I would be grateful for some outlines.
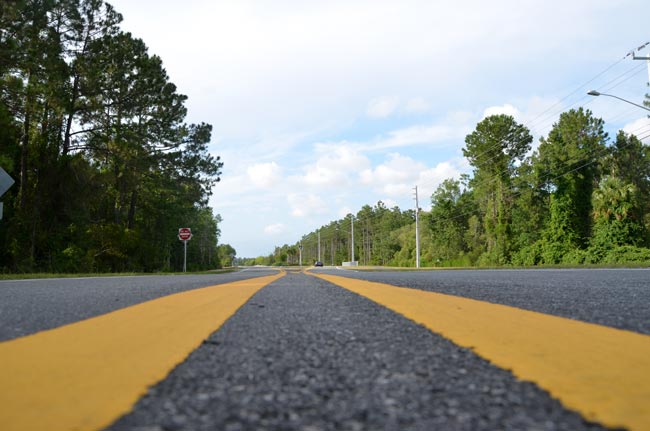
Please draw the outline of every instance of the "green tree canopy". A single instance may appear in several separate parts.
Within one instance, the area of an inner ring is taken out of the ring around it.
[[[591,200],[594,186],[601,173],[601,160],[606,154],[607,135],[604,129],[604,121],[594,117],[590,111],[580,108],[561,114],[559,121],[554,125],[547,138],[541,140],[537,162],[538,174],[551,194],[550,209],[550,218],[545,234],[546,247],[545,260],[549,263],[559,263],[561,256],[576,248],[583,248],[587,246],[591,232],[592,210]]]
[[[502,114],[488,117],[478,123],[475,130],[466,137],[463,153],[474,169],[474,175],[470,184],[474,191],[474,196],[479,206],[483,220],[483,226],[485,233],[485,260],[489,263],[503,264],[509,260],[512,247],[511,228],[510,230],[513,203],[512,188],[513,179],[516,173],[517,163],[521,162],[530,148],[532,137],[526,127],[516,122],[513,117]]]

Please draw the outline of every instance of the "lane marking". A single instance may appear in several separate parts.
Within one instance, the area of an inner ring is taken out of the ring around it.
[[[625,427],[631,430],[650,430],[650,336],[520,309],[471,299],[337,276],[311,273],[313,275],[368,298],[451,340],[456,344],[468,348],[497,366],[510,371],[520,379],[534,382],[557,398],[568,408],[580,412],[585,418],[612,427]]]
[[[152,300],[79,322],[9,341],[0,343],[0,423],[3,430],[12,431],[55,430],[93,430],[102,429],[130,410],[140,397],[146,393],[148,387],[162,380],[212,333],[216,330],[260,289],[283,276],[283,272],[276,275],[255,278],[192,290]]]

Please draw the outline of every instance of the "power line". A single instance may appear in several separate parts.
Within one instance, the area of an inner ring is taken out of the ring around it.
[[[620,80],[621,81],[608,88],[607,86],[607,91],[611,90],[637,74],[642,69],[643,65],[639,65],[631,68],[614,78],[608,81],[604,85],[606,86]],[[620,63],[624,59],[621,59],[611,65],[603,71],[569,94],[551,107],[557,106],[562,101],[568,99],[571,95],[575,94]],[[536,119],[540,118],[542,114],[547,112],[552,108],[549,108],[529,122],[521,124],[531,131],[538,131],[534,134],[541,134],[537,128],[533,125]],[[503,144],[501,142],[490,147],[476,157],[478,159],[499,147]],[[497,154],[492,157],[474,166],[476,170],[486,165],[500,155]],[[584,96],[565,109],[570,109],[577,105],[581,101],[588,99],[588,96]],[[435,179],[419,184],[424,187],[434,184]],[[593,99],[590,98],[583,106],[591,103]],[[547,116],[542,120],[545,122],[551,118]],[[551,124],[541,123],[545,127]],[[551,113],[554,117],[557,113]],[[506,173],[505,171],[499,174]]]
[[[523,125],[532,131],[536,130],[536,127],[543,126],[547,127],[546,123],[552,116],[556,116],[557,112],[554,112],[544,117],[544,115],[552,111],[557,107],[561,106],[563,102],[582,90],[588,85],[592,83],[621,63],[629,54],[615,62],[574,90],[565,96],[559,101],[549,107],[534,118]],[[601,87],[605,87],[609,90],[618,86],[635,76],[639,72],[643,65],[639,65],[628,69],[614,78],[604,83]],[[328,227],[321,227],[319,230],[325,233],[331,233],[332,226],[339,223],[345,219],[331,222]],[[505,172],[500,173],[485,179],[483,185],[488,184],[496,179]],[[584,96],[569,106],[570,108],[585,100],[587,96]],[[367,219],[374,219],[378,217],[383,217],[385,213],[380,214],[374,213]],[[432,180],[419,184],[422,186],[432,185],[437,181]],[[493,160],[493,157],[476,166],[477,168]],[[502,144],[498,144],[486,150],[483,154],[485,154]],[[582,105],[591,104],[591,99]],[[304,238],[313,234],[313,232],[302,237]],[[419,211],[416,210],[416,223],[417,217]],[[645,136],[639,140],[645,139],[649,136]],[[405,214],[407,211],[402,212],[400,209],[401,214]],[[563,112],[563,107],[558,112]],[[595,163],[596,159],[589,163]],[[515,190],[513,185],[511,191]],[[568,171],[565,175],[573,171]],[[584,166],[576,168],[577,170]],[[388,212],[392,210],[387,208]],[[370,222],[374,220],[366,220]],[[515,198],[518,194],[513,196]]]

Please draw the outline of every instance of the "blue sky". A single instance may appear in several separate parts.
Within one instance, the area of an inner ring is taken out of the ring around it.
[[[578,0],[456,1],[382,0],[341,1],[239,0],[227,1],[109,0],[124,17],[123,28],[144,40],[154,54],[161,56],[171,79],[188,98],[188,121],[211,123],[214,127],[211,150],[225,162],[222,179],[209,203],[223,217],[221,241],[233,245],[241,258],[271,253],[275,245],[295,243],[303,234],[379,200],[405,209],[414,207],[411,189],[418,184],[422,207],[427,207],[430,195],[441,181],[471,170],[462,156],[464,138],[484,116],[506,112],[530,128],[537,139],[547,133],[562,111],[583,105],[605,120],[612,136],[620,127],[643,136],[650,133],[650,125],[642,110],[610,98],[585,96],[591,88],[640,102],[647,91],[648,69],[645,63],[624,56],[650,39],[647,23],[650,12],[648,0]],[[650,49],[641,49],[636,55],[650,55]]]

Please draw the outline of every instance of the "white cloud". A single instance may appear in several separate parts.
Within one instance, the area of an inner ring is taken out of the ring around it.
[[[413,98],[408,100],[404,108],[407,113],[422,113],[427,112],[431,109],[431,105],[423,98]]]
[[[297,178],[299,182],[314,186],[333,187],[341,187],[348,184],[352,175],[369,166],[370,162],[368,158],[352,148],[349,144],[331,145],[316,144],[317,152],[324,153],[315,163],[304,168],[304,174]]]
[[[632,134],[636,135],[637,137],[649,135],[650,131],[650,118],[645,117],[634,121],[625,125],[622,129],[625,133]]]
[[[400,207],[399,206],[398,202],[390,198],[382,198],[381,200],[385,207],[391,209],[396,206]]]
[[[430,209],[430,197],[440,184],[445,180],[450,178],[459,179],[461,174],[469,169],[466,159],[458,159],[449,161],[441,162],[434,167],[426,170],[419,173],[419,177],[417,181],[420,198],[420,207],[426,210]]]
[[[385,118],[389,116],[395,112],[398,106],[398,99],[394,97],[382,97],[371,100],[367,108],[366,113],[369,117],[376,118]]]
[[[373,149],[402,147],[415,145],[428,144],[434,144],[438,141],[443,141],[449,139],[455,135],[456,129],[445,125],[436,124],[429,126],[414,126],[405,128],[390,132],[388,137],[378,140],[373,146],[371,143]]]
[[[482,115],[481,120],[489,116],[494,115],[503,114],[512,116],[517,122],[527,127],[535,138],[533,141],[533,150],[538,146],[539,137],[546,135],[550,130],[554,122],[556,122],[561,112],[567,109],[561,101],[553,97],[542,98],[537,96],[522,100],[518,100],[516,104],[504,103],[503,105],[491,106],[485,109]]]
[[[403,197],[414,186],[419,174],[427,169],[425,165],[412,159],[412,158],[403,156],[397,153],[393,153],[389,155],[389,160],[373,169],[367,169],[360,172],[359,176],[361,183],[380,191],[390,197]]]
[[[466,163],[463,159],[442,162],[431,168],[420,162],[408,157],[393,152],[386,162],[379,165],[373,169],[366,169],[360,173],[361,183],[373,188],[384,195],[389,197],[387,201],[392,198],[401,200],[413,194],[414,189],[417,184],[421,196],[429,196],[442,181],[448,178],[458,178],[463,171],[467,168]]]
[[[310,216],[323,214],[327,212],[327,205],[321,197],[311,193],[290,193],[287,197],[287,199],[291,209],[290,214],[295,217],[310,217]]]
[[[442,147],[462,141],[467,134],[472,130],[475,124],[475,118],[471,113],[454,111],[438,119],[432,123],[426,124],[418,124],[393,130],[374,139],[364,142],[356,143],[355,148],[360,151],[383,151],[383,150],[422,145]]]
[[[276,223],[266,226],[264,229],[264,233],[268,235],[278,235],[286,232],[286,225],[285,225],[281,223]]]
[[[546,92],[569,80],[563,72],[575,66],[585,78],[584,57],[589,58],[590,64],[625,52],[639,30],[647,5],[637,0],[623,6],[609,0],[576,0],[569,3],[552,0],[524,2],[505,0],[496,6],[475,0],[462,0],[446,4],[421,0],[402,2],[376,0],[312,2],[279,1],[213,2],[206,0],[191,0],[179,7],[177,2],[145,0],[136,1],[116,0],[111,2],[125,17],[124,28],[143,38],[153,52],[161,56],[172,79],[189,98],[190,113],[215,124],[215,132],[227,138],[249,136],[260,131],[301,130],[322,123],[323,118],[340,123],[349,121],[349,115],[369,106],[367,101],[386,92],[390,97],[378,98],[369,113],[389,116],[397,99],[408,100],[414,94],[443,106],[459,106],[453,101],[466,100],[471,104],[500,99],[484,96],[502,94],[506,85],[509,91]],[[617,22],[629,23],[613,32],[601,32],[602,27]],[[406,102],[406,110],[425,107],[420,102]],[[575,46],[583,47],[584,55],[575,55]],[[167,31],[172,25],[178,32]]]
[[[188,122],[207,122],[214,125],[215,144],[209,147],[225,161],[223,181],[215,187],[211,203],[224,217],[222,239],[240,250],[239,244],[251,244],[241,253],[252,256],[280,240],[290,242],[294,231],[309,231],[309,218],[295,219],[282,237],[269,237],[264,244],[250,225],[267,226],[269,214],[249,209],[262,201],[282,214],[269,220],[281,220],[286,213],[306,214],[311,210],[291,206],[286,198],[291,191],[312,192],[330,187],[340,187],[331,213],[344,206],[354,209],[390,196],[371,187],[348,188],[360,171],[371,170],[371,177],[392,177],[396,182],[389,187],[394,195],[406,191],[426,178],[433,185],[462,164],[453,161],[444,166],[452,150],[459,150],[487,107],[519,113],[536,138],[547,132],[561,111],[579,102],[587,90],[571,93],[575,88],[623,56],[643,35],[650,6],[648,0],[630,0],[624,3],[607,0],[530,0],[504,0],[496,4],[474,0],[450,2],[376,0],[309,2],[282,0],[274,2],[189,0],[182,5],[172,0],[110,1],[125,17],[123,28],[146,42],[152,53],[160,56],[171,79],[182,94],[187,94]],[[388,160],[376,162],[388,152],[401,151],[402,157],[416,153],[418,145],[421,157],[411,156],[424,166],[407,165],[419,172],[401,180]],[[589,85],[596,89],[635,66],[625,60]],[[643,71],[627,80],[628,91],[617,95],[641,97],[647,78]],[[310,145],[317,140],[330,140],[332,144]],[[428,115],[426,122],[408,121]],[[633,114],[619,123],[630,122],[637,116]],[[285,176],[277,187],[267,187]],[[258,188],[265,187],[262,198]]]
[[[493,106],[488,108],[484,110],[483,116],[482,118],[484,119],[490,116],[503,114],[512,116],[516,121],[522,121],[522,115],[520,111],[511,104],[505,104],[501,106]]]
[[[382,97],[371,100],[369,103],[366,110],[366,116],[373,118],[386,118],[395,114],[420,114],[430,111],[431,106],[424,98],[418,97],[408,99],[405,103],[400,103],[399,97]]]
[[[338,214],[339,218],[343,218],[347,216],[349,214],[353,213],[353,210],[347,206],[345,206],[339,209]]]
[[[394,130],[370,140],[356,142],[346,141],[317,143],[313,146],[318,153],[327,153],[350,152],[363,157],[362,152],[372,152],[404,147],[424,145],[439,146],[448,145],[448,140],[453,139],[464,138],[470,128],[469,124],[442,124],[446,122],[443,120],[440,124],[426,125],[416,125]],[[469,117],[463,116],[463,120]]]
[[[270,187],[275,184],[280,180],[282,173],[282,169],[278,166],[276,162],[266,163],[256,164],[249,167],[247,169],[248,176],[250,180],[255,186],[262,187]]]

